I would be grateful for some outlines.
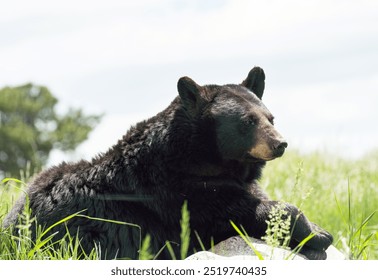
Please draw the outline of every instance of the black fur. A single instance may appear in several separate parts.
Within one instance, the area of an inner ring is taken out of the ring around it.
[[[65,163],[51,168],[39,174],[29,185],[27,193],[32,211],[41,225],[49,226],[71,214],[84,210],[83,214],[93,217],[115,220],[139,225],[142,231],[142,238],[147,234],[151,235],[152,252],[157,253],[167,241],[180,243],[180,210],[185,200],[189,202],[191,237],[190,252],[199,247],[194,231],[198,232],[202,242],[209,248],[212,238],[215,243],[237,234],[231,226],[230,221],[243,226],[250,235],[259,238],[264,235],[269,211],[278,202],[270,201],[257,184],[266,161],[281,156],[287,145],[272,125],[273,117],[261,101],[264,89],[265,74],[261,68],[255,67],[241,85],[216,85],[200,86],[188,77],[181,78],[178,83],[179,96],[163,111],[155,116],[132,127],[122,139],[106,153],[95,158],[91,162]],[[96,244],[101,248],[102,258],[137,258],[140,240],[139,228],[131,226],[94,220],[76,216],[65,224],[72,234],[78,233],[85,251],[89,251]],[[314,230],[320,231],[307,244],[302,252],[311,258],[325,258],[325,250],[332,242],[332,236],[311,223],[294,206],[286,205],[293,222],[298,215],[293,234],[292,247],[297,244]],[[17,223],[18,217],[25,204],[24,196],[17,203],[4,221],[4,226]],[[62,224],[55,229],[60,232],[54,238],[60,238],[67,232]],[[170,258],[164,249],[159,258]]]

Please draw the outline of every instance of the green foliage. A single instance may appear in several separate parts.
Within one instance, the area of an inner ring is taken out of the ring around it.
[[[363,216],[356,218],[351,210],[355,206],[352,206],[352,198],[351,190],[348,184],[348,213],[344,213],[341,206],[336,197],[335,199],[339,209],[340,215],[347,230],[345,235],[340,238],[344,248],[345,253],[346,252],[350,259],[367,259],[368,257],[366,249],[374,245],[373,237],[374,237],[374,232],[371,232],[366,235],[366,228],[375,215],[377,211],[377,209],[365,218]],[[377,236],[378,231],[375,234]]]
[[[161,249],[167,248],[168,252],[169,252],[172,259],[176,261],[177,257],[173,248],[173,246],[180,246],[180,259],[184,259],[187,257],[188,251],[190,244],[190,213],[188,209],[187,202],[188,201],[185,201],[182,207],[181,212],[181,217],[180,224],[181,228],[180,239],[180,245],[175,242],[170,241],[166,241],[165,247]]]
[[[64,115],[60,115],[56,113],[55,107],[58,101],[50,92],[46,87],[27,84],[16,87],[6,87],[0,90],[0,175],[20,178],[20,170],[25,170],[27,165],[31,174],[37,171],[45,164],[52,149],[59,149],[64,151],[73,150],[88,137],[89,132],[95,127],[101,117],[93,115],[87,116],[79,109],[71,109]]]
[[[277,206],[272,208],[270,212],[268,218],[270,218],[266,221],[267,225],[266,235],[261,238],[269,245],[274,247],[278,247],[289,248],[288,246],[290,241],[290,228],[291,216],[286,212],[284,203],[278,203]]]
[[[180,238],[181,242],[180,255],[181,259],[185,259],[187,256],[188,251],[190,243],[190,214],[188,210],[187,201],[185,201],[182,207],[182,213],[181,211],[182,218],[180,222],[181,230]]]
[[[288,152],[282,158],[268,163],[262,176],[261,185],[274,200],[285,201],[298,206],[309,219],[328,231],[334,236],[335,240],[333,244],[352,259],[378,259],[378,215],[373,215],[378,209],[378,152],[372,152],[365,157],[358,160],[348,160],[323,153],[315,153],[304,155],[294,152]]]
[[[141,246],[141,248],[139,252],[139,260],[150,260],[154,259],[154,255],[150,252],[150,245],[151,239],[150,235],[146,235]]]

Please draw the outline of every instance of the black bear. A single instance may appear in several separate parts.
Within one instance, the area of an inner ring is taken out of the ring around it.
[[[255,66],[241,84],[213,85],[200,86],[187,76],[178,80],[178,95],[167,108],[155,116],[132,127],[120,141],[106,152],[89,161],[82,161],[75,163],[63,163],[41,173],[30,183],[26,193],[29,200],[29,205],[39,224],[49,226],[71,214],[84,210],[87,216],[136,224],[141,228],[82,217],[76,217],[56,227],[57,233],[55,238],[61,238],[68,229],[71,234],[80,236],[82,248],[87,252],[96,246],[101,249],[101,258],[138,258],[139,240],[149,233],[151,240],[151,251],[155,254],[161,251],[158,258],[171,258],[164,248],[165,242],[180,243],[180,229],[181,208],[186,200],[190,214],[190,229],[198,235],[191,234],[190,252],[200,248],[198,236],[205,248],[236,234],[229,221],[242,226],[250,236],[260,238],[265,235],[269,212],[278,202],[270,200],[257,184],[265,163],[283,155],[287,144],[273,126],[273,116],[261,101],[265,85],[265,74],[261,68]],[[294,247],[312,233],[316,233],[305,245],[301,252],[311,259],[326,259],[325,251],[332,242],[332,236],[311,222],[294,206],[285,203],[285,208],[291,218],[292,234],[290,246]],[[24,196],[16,204],[4,221],[4,227],[16,223],[26,201]]]

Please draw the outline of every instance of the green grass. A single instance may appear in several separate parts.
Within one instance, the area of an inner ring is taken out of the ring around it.
[[[284,157],[268,163],[260,183],[272,199],[286,201],[299,207],[310,220],[332,233],[335,239],[334,245],[353,259],[378,259],[378,212],[378,169],[378,151],[358,160],[345,160],[333,157],[327,154],[316,153],[304,155],[294,152],[286,153]],[[87,255],[82,255],[80,249],[80,242],[76,237],[68,236],[52,245],[50,229],[40,230],[37,241],[31,241],[30,236],[31,217],[29,212],[25,211],[22,217],[23,226],[18,229],[18,234],[12,235],[9,230],[0,228],[0,259],[98,259],[97,247]],[[0,181],[0,224],[6,214],[25,187],[21,181],[11,181]],[[187,252],[187,243],[189,235],[195,236],[197,232],[191,232],[187,225],[190,218],[184,204],[181,221],[182,231],[181,235],[182,243],[180,256],[172,256],[172,258],[184,258]],[[149,251],[149,236],[140,243],[140,259],[152,259],[156,256],[151,255]],[[103,222],[118,222],[116,221],[107,221]],[[235,235],[239,234],[235,230]],[[166,246],[170,246],[169,241]]]
[[[345,160],[320,153],[315,153],[307,155],[292,152],[286,154],[280,159],[270,162],[264,170],[261,185],[267,192],[272,199],[286,201],[299,207],[309,219],[330,232],[335,238],[334,245],[353,259],[378,259],[378,212],[378,174],[378,152],[374,152],[359,160]]]

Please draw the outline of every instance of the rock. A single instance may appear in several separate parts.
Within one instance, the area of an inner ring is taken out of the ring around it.
[[[348,258],[347,256],[340,251],[335,247],[332,245],[326,250],[327,256],[327,260],[347,260]]]
[[[228,239],[217,244],[209,251],[200,251],[188,257],[187,260],[218,260],[227,259],[250,260],[258,260],[258,257],[250,246],[239,236],[235,236]],[[260,240],[254,238],[250,238],[254,248],[261,254],[264,260],[306,260],[306,257],[300,254],[294,254],[292,251],[281,248],[272,247]],[[344,254],[337,250],[334,246],[330,246],[327,250],[327,260],[343,260],[347,259]]]
[[[237,255],[228,257],[215,254],[211,252],[207,251],[200,251],[186,258],[186,260],[227,260],[231,259],[242,260],[258,260],[258,258],[257,256],[249,255]]]

